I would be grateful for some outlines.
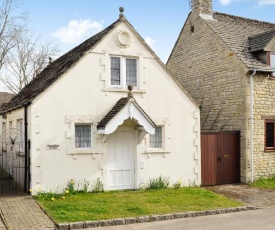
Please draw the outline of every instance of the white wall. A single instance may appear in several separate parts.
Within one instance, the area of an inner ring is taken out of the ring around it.
[[[92,183],[99,177],[106,184],[106,165],[108,141],[103,144],[103,136],[97,135],[96,125],[121,97],[126,97],[128,90],[113,90],[109,85],[110,55],[120,55],[133,56],[139,58],[139,88],[132,91],[135,99],[156,124],[165,126],[165,148],[157,153],[149,149],[149,135],[147,135],[141,144],[137,146],[136,155],[136,187],[146,183],[151,178],[155,178],[159,176],[169,177],[171,183],[178,181],[181,177],[185,186],[191,182],[199,185],[201,181],[200,164],[200,136],[199,129],[200,125],[198,108],[175,82],[168,73],[148,50],[127,24],[122,23],[115,29],[96,47],[85,56],[68,72],[35,100],[31,106],[31,135],[32,147],[31,151],[32,185],[33,191],[40,189],[62,192],[71,178],[77,182],[89,179]],[[94,124],[94,149],[87,151],[79,151],[73,148],[74,123],[86,122]],[[133,38],[133,42],[129,48],[120,48],[115,41],[116,32],[120,30],[127,30]],[[59,145],[58,149],[52,150],[47,149],[47,145]]]

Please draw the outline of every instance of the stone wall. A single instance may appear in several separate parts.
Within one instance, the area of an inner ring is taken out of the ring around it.
[[[200,16],[195,13],[191,13],[188,18],[182,30],[175,47],[168,61],[167,66],[183,86],[201,107],[201,130],[226,131],[241,130],[241,180],[245,182],[249,181],[249,138],[249,79],[246,74],[247,70],[243,64],[223,42],[209,27]]]
[[[275,117],[275,104],[274,100],[275,96],[275,83],[274,79],[270,79],[263,75],[259,76],[254,77],[254,112],[253,117],[254,115],[254,175],[254,179],[266,177],[270,176],[275,174],[275,151],[271,151],[266,152],[264,148],[265,148],[265,118],[270,118]]]

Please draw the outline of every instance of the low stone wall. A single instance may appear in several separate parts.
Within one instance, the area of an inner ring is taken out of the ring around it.
[[[62,230],[80,229],[91,228],[110,226],[124,225],[131,224],[148,222],[159,221],[176,219],[194,217],[212,215],[228,213],[243,211],[254,210],[257,208],[253,207],[244,206],[244,207],[231,208],[223,209],[212,210],[193,212],[188,212],[171,214],[157,215],[147,216],[128,218],[123,218],[107,220],[95,221],[86,221],[82,222],[68,223],[56,224],[55,229]]]

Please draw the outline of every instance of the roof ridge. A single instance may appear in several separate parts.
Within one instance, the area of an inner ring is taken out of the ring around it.
[[[238,16],[224,13],[218,12],[213,12],[213,14],[218,14],[231,17],[233,18],[237,18],[242,20],[251,21],[262,23],[266,24],[275,25],[275,23],[273,23],[269,22],[256,19],[254,19],[243,17]]]
[[[263,32],[253,35],[252,35],[248,37],[249,39],[258,37],[266,34],[273,33],[274,32],[275,34],[275,29],[271,29],[271,30]]]
[[[0,113],[4,113],[10,110],[13,110],[21,107],[25,104],[29,102],[43,92],[49,87],[57,80],[69,69],[79,60],[83,57],[88,50],[92,48],[96,45],[107,35],[109,31],[113,29],[120,21],[119,19],[101,31],[86,40],[62,55],[46,67],[31,81],[9,102],[0,109]]]

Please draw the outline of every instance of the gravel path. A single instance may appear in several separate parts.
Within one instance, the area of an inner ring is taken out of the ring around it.
[[[259,208],[275,207],[275,190],[271,189],[264,189],[252,187],[244,184],[236,184],[232,185],[228,185],[212,186],[206,187],[204,188],[214,192],[235,200],[239,201],[249,206],[253,206]]]

